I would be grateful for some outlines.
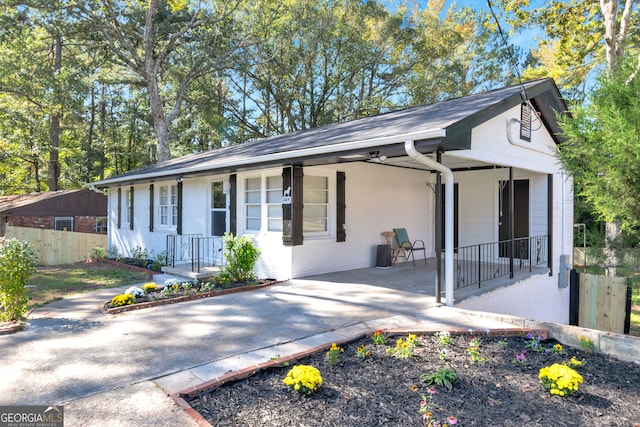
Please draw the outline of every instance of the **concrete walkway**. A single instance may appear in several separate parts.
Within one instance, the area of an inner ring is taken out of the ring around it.
[[[30,314],[26,331],[0,337],[0,405],[64,405],[66,426],[196,426],[195,421],[176,405],[169,395],[214,379],[227,372],[266,361],[278,355],[285,356],[339,341],[378,329],[390,330],[507,329],[516,326],[465,311],[437,305],[433,297],[367,285],[306,280],[296,280],[268,288],[106,316],[98,309],[103,303],[124,289],[112,289],[79,295],[46,305]]]

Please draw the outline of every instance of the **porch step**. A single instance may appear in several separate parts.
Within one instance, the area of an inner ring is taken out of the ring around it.
[[[174,267],[166,266],[162,268],[163,274],[154,275],[154,281],[160,280],[162,281],[169,279],[175,279],[179,281],[192,280],[206,280],[212,278],[221,272],[221,268],[216,266],[210,267],[205,267],[201,268],[199,273],[191,271],[190,266],[184,265],[177,265]]]

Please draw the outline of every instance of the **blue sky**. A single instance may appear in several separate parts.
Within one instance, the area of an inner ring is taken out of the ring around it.
[[[542,30],[530,30],[516,34],[510,37],[508,35],[511,28],[501,21],[501,26],[503,31],[508,38],[509,42],[526,50],[537,45],[536,39],[542,38],[544,35]],[[467,6],[470,6],[477,10],[481,9],[489,12],[488,0],[446,0],[444,9],[446,10],[451,4],[455,3],[456,7],[459,8]],[[530,0],[530,7],[532,9],[544,5],[544,0]],[[492,2],[496,14],[499,14],[499,10],[494,2]]]

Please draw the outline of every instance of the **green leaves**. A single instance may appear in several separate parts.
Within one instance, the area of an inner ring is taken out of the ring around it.
[[[640,224],[640,200],[637,196],[640,192],[640,145],[637,140],[640,133],[640,123],[638,119],[640,112],[640,79],[636,78],[627,82],[635,63],[635,59],[629,58],[616,73],[603,75],[599,80],[599,86],[592,95],[589,104],[584,107],[575,107],[572,112],[573,118],[564,119],[562,126],[567,142],[561,145],[559,154],[563,164],[573,177],[577,194],[593,206],[595,215],[606,222],[621,221],[621,232],[633,232]]]
[[[28,300],[26,288],[29,278],[35,271],[37,259],[34,249],[28,242],[14,239],[0,241],[0,321],[6,321],[19,320],[25,315]]]
[[[249,237],[243,236],[239,238],[231,234],[225,234],[223,238],[225,248],[224,253],[227,265],[225,267],[223,272],[229,275],[233,281],[240,282],[246,282],[254,278],[253,270],[260,255],[260,251]]]

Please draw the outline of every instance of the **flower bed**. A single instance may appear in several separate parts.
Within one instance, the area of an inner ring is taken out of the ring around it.
[[[122,294],[117,295],[103,305],[103,311],[110,314],[114,314],[157,306],[195,300],[263,288],[280,282],[272,279],[256,280],[246,283],[233,283],[225,282],[221,283],[211,282],[181,282],[171,279],[162,284],[157,284],[153,282],[146,283],[140,287],[131,287]]]
[[[595,426],[605,425],[636,426],[640,417],[640,366],[591,352],[586,347],[572,348],[534,336],[498,337],[459,335],[398,336],[396,340],[379,333],[348,343],[342,343],[300,360],[276,361],[281,365],[259,371],[253,376],[222,385],[211,391],[204,391],[182,397],[213,425],[263,426],[302,425],[308,426],[349,425],[437,426],[456,425],[536,426],[540,425]],[[295,392],[285,380],[293,366],[311,366],[319,369],[322,381],[316,381],[312,393]],[[562,387],[556,372],[556,365],[574,370],[583,380],[578,382],[574,374],[569,375],[571,392],[561,396],[548,386],[548,380]]]

